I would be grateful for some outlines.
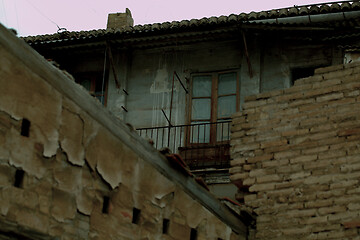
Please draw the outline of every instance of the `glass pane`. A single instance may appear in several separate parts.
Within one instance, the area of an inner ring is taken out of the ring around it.
[[[191,96],[196,97],[209,97],[211,96],[211,92],[212,82],[211,76],[194,76],[193,79],[193,95]]]
[[[91,80],[89,79],[82,79],[79,81],[79,85],[80,83],[86,90],[90,91],[91,89]]]
[[[192,113],[191,118],[194,120],[210,120],[211,108],[211,99],[192,99]]]
[[[190,138],[190,142],[193,143],[208,143],[210,140],[210,124],[207,124],[210,122],[192,122],[192,124],[196,124],[200,123],[202,124],[191,126]]]
[[[216,133],[217,133],[217,141],[229,141],[230,139],[230,126],[231,122],[222,122],[220,121],[222,120],[218,121]]]
[[[236,109],[236,96],[234,95],[230,96],[226,96],[220,97],[218,99],[218,105],[217,114],[218,118],[224,118],[231,117],[232,114],[235,113]]]
[[[223,74],[219,74],[218,89],[218,93],[219,95],[234,94],[236,93],[236,73],[227,73]]]

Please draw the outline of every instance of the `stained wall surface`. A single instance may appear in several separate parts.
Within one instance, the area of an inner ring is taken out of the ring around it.
[[[138,43],[124,44],[121,39],[117,41],[109,39],[110,44],[98,43],[85,43],[72,46],[65,43],[53,46],[34,46],[40,53],[48,58],[53,58],[60,63],[61,67],[73,74],[94,72],[105,73],[106,97],[106,108],[119,118],[130,124],[135,128],[169,127],[168,118],[173,126],[179,125],[190,124],[191,100],[191,94],[187,94],[174,74],[176,72],[186,89],[191,92],[191,79],[195,74],[216,73],[226,71],[237,71],[238,77],[237,104],[240,110],[246,96],[278,89],[288,88],[291,84],[294,69],[312,68],[337,64],[342,62],[341,55],[342,50],[330,42],[310,42],[304,39],[303,33],[294,31],[245,32],[246,49],[241,31],[235,31],[231,33],[209,33],[205,30],[191,32],[183,38],[188,38],[186,42],[180,42],[160,39],[173,35],[171,32],[143,39]],[[167,146],[169,136],[171,141],[175,138],[177,143],[170,146],[172,152],[178,152],[178,147],[184,147],[185,138],[189,133],[183,128],[177,128],[168,135],[168,128],[163,128],[159,133],[155,130],[147,134],[146,138],[152,138],[160,150],[163,146],[163,142]],[[208,184],[212,184],[212,192],[216,193],[218,197],[225,196],[232,198],[236,192],[228,177],[227,168],[222,171],[224,177],[217,177],[205,170],[204,174]],[[108,48],[111,44],[112,64],[110,60]],[[191,36],[201,33],[202,37]],[[209,182],[209,176],[215,180]],[[174,79],[174,88],[171,86]]]
[[[184,186],[196,187],[193,178],[178,175],[187,182],[180,185],[168,177],[170,173],[177,176],[176,172],[157,151],[133,132],[124,123],[119,122],[80,86],[74,82],[32,50],[9,32],[0,26],[0,191],[0,238],[11,239],[190,239],[190,235],[197,235],[197,239],[245,239],[246,230],[237,234],[225,223],[223,217],[215,215],[212,209],[203,206],[196,196]],[[161,165],[169,166],[168,171],[155,167],[151,161],[145,159],[146,151],[135,151],[135,146],[150,149],[149,158],[154,159]],[[216,203],[216,199],[204,190],[198,193]],[[100,118],[94,118],[97,110]]]
[[[257,214],[256,239],[359,239],[360,211],[359,199],[360,153],[360,63],[348,64],[316,69],[314,76],[297,80],[294,86],[284,90],[272,91],[247,97],[243,111],[234,115],[231,142],[232,146],[231,179],[239,188],[237,198],[241,200]]]

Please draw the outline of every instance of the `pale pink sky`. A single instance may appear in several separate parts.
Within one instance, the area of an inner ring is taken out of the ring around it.
[[[238,14],[243,12],[248,13],[252,11],[260,11],[306,4],[332,2],[324,0],[227,0],[151,0],[0,0],[0,23],[10,28],[16,29],[19,35],[23,36],[55,33],[58,29],[56,24],[70,31],[76,31],[97,29],[101,29],[106,27],[108,13],[124,12],[126,7],[130,9],[136,25],[140,24],[159,23],[169,21],[177,21],[187,19],[226,15],[234,14]]]

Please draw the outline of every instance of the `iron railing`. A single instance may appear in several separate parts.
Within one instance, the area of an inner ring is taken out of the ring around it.
[[[179,153],[191,169],[212,168],[224,168],[229,167],[230,156],[229,152],[230,146],[230,126],[231,120],[225,120],[223,121],[208,123],[200,123],[188,125],[164,126],[160,127],[140,128],[137,129],[139,135],[153,141],[154,147],[160,150],[161,149],[166,147],[170,149],[172,153]]]

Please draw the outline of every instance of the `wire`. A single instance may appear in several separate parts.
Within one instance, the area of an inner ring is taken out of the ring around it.
[[[5,16],[5,22],[7,26],[8,24],[7,15],[6,14],[5,5],[3,0],[1,0],[3,8],[4,18]]]
[[[17,0],[14,0],[14,4],[16,17],[17,29],[20,33],[20,29],[18,17],[17,4],[16,5]]]
[[[106,70],[106,66],[107,52],[108,49],[106,45],[105,51],[104,62],[103,76],[102,81],[101,97],[101,103],[105,105],[104,102],[105,104],[105,94],[104,90]]]
[[[58,24],[54,21],[48,17],[43,13],[33,4],[28,0],[26,0],[35,10],[52,23],[56,25],[58,29],[58,34],[61,31],[66,31],[66,28],[60,28]]]

